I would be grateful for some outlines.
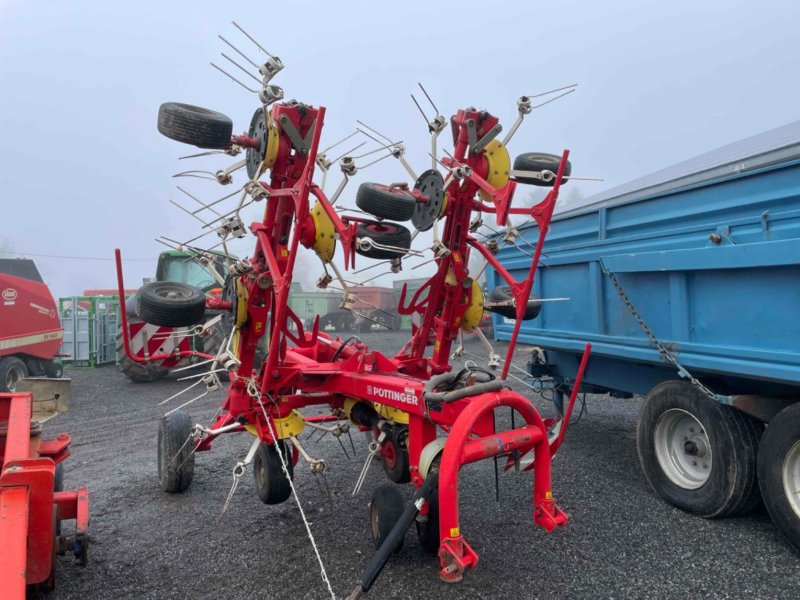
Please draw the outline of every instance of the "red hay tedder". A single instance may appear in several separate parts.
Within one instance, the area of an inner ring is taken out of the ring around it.
[[[560,189],[570,171],[567,150],[560,156],[526,152],[516,159],[513,170],[506,144],[532,106],[530,97],[518,101],[518,120],[502,142],[498,118],[483,110],[464,108],[451,117],[453,152],[406,185],[361,184],[355,203],[375,218],[346,215],[334,204],[357,167],[352,157],[339,160],[345,178],[330,199],[314,181],[315,167],[326,173],[331,164],[319,150],[326,109],[283,99],[283,91],[268,81],[284,66],[272,55],[260,68],[264,86],[259,95],[263,106],[256,110],[247,134],[232,136],[232,121],[218,112],[178,103],[161,105],[158,130],[173,140],[235,154],[244,150],[248,178],[238,208],[249,198],[265,203],[263,219],[248,226],[256,244],[251,259],[231,261],[224,295],[212,307],[229,311],[230,337],[196,384],[217,390],[221,371],[229,381],[219,414],[210,426],[194,425],[184,410],[171,410],[161,421],[158,444],[160,485],[166,492],[183,492],[191,485],[196,452],[209,451],[215,438],[225,433],[247,432],[255,437],[249,453],[234,469],[235,483],[252,462],[258,496],[267,504],[283,502],[293,494],[292,476],[301,457],[315,474],[325,470],[325,461],[311,457],[297,437],[306,426],[339,434],[352,424],[375,435],[357,490],[372,458],[380,452],[388,477],[396,483],[411,483],[416,489],[413,503],[407,506],[395,485],[377,487],[371,505],[372,530],[377,550],[352,598],[368,591],[407,529],[415,522],[421,545],[439,556],[441,580],[454,583],[477,564],[478,555],[466,541],[459,525],[458,478],[461,466],[492,457],[533,454],[533,522],[549,531],[568,522],[553,498],[550,461],[563,439],[589,352],[588,345],[563,420],[543,420],[530,401],[505,384],[521,321],[537,317],[540,304],[530,296],[543,242]],[[411,231],[394,221],[410,220],[418,232],[432,230],[436,273],[409,299],[404,289],[398,313],[420,315],[409,341],[394,357],[372,350],[355,337],[344,340],[321,332],[318,317],[309,329],[289,307],[289,295],[300,246],[314,250],[326,268],[321,288],[334,279],[326,273],[332,268],[344,289],[342,307],[350,310],[356,301],[331,259],[340,245],[345,270],[354,269],[356,255],[397,263],[410,252]],[[452,345],[462,331],[473,331],[486,309],[512,315],[517,321],[501,375],[476,367],[453,369],[450,360]],[[496,247],[475,237],[482,214],[493,215],[502,227],[512,213],[536,219],[541,233],[526,279],[517,282],[494,257]],[[468,267],[471,252],[478,252],[508,285],[486,299]],[[544,200],[532,208],[513,208],[512,201],[518,182],[552,187]],[[186,310],[185,297],[174,285],[162,295],[162,325],[168,326]],[[215,221],[222,240],[247,234],[236,210]],[[498,429],[493,411],[507,406],[523,417],[524,424],[508,430]],[[434,146],[447,121],[439,114],[429,124]],[[303,408],[322,405],[330,409],[329,415],[303,416]],[[386,147],[411,172],[399,143]],[[116,250],[119,285],[123,290],[120,250]],[[321,559],[323,577],[331,590]]]

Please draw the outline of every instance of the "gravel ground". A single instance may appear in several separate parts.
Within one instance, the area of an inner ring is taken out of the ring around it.
[[[480,563],[460,584],[448,586],[436,578],[437,562],[419,548],[412,526],[401,552],[392,560],[368,596],[372,598],[701,597],[764,597],[797,598],[800,593],[800,560],[782,540],[763,510],[747,517],[713,521],[693,517],[663,503],[651,493],[639,469],[635,443],[635,421],[639,402],[590,396],[582,420],[573,424],[553,466],[555,500],[570,516],[568,527],[549,534],[531,523],[531,474],[500,474],[500,502],[495,502],[493,462],[487,460],[464,468],[460,484],[462,533],[480,555]],[[181,496],[161,493],[156,476],[156,434],[163,408],[156,405],[183,386],[173,379],[151,384],[131,385],[114,367],[66,371],[73,380],[71,411],[45,425],[47,435],[68,431],[73,438],[72,457],[64,464],[67,489],[82,484],[90,489],[91,539],[88,567],[74,568],[66,558],[59,560],[56,591],[48,598],[328,598],[296,504],[291,499],[280,506],[264,506],[253,492],[251,471],[247,472],[226,514],[217,522],[232,481],[232,465],[247,452],[251,437],[242,434],[222,437],[210,452],[198,455],[193,486]],[[379,464],[372,467],[360,496],[350,495],[366,454],[366,442],[361,435],[353,437],[358,457],[347,459],[331,435],[311,449],[328,461],[327,483],[331,497],[315,477],[298,465],[295,482],[335,592],[342,598],[354,588],[373,550],[367,511],[371,488],[387,481]],[[220,392],[194,403],[189,409],[195,422],[208,423],[218,406]],[[364,340],[388,354],[406,339],[402,334],[367,334]],[[547,415],[551,406],[537,397],[533,401]],[[522,367],[528,353],[519,350],[516,363]],[[472,340],[467,350],[480,355],[480,347]],[[408,498],[412,486],[402,486]]]

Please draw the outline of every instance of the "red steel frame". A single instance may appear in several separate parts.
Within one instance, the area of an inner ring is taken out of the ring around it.
[[[281,102],[270,109],[273,123],[288,119],[302,137],[312,141],[304,154],[281,130],[277,157],[271,169],[269,183],[259,182],[267,196],[264,219],[249,226],[256,239],[251,271],[240,278],[247,291],[247,320],[239,329],[237,355],[241,364],[230,376],[230,384],[219,415],[209,429],[213,432],[195,441],[197,451],[209,450],[219,428],[240,423],[226,431],[242,431],[245,425],[253,425],[263,443],[273,443],[274,422],[303,407],[324,404],[340,410],[348,399],[385,405],[409,414],[408,452],[413,485],[421,487],[420,455],[424,447],[436,438],[437,425],[450,433],[441,460],[439,489],[441,577],[447,581],[459,581],[465,569],[474,567],[478,557],[459,533],[457,477],[461,465],[501,454],[535,452],[534,521],[549,531],[567,521],[566,515],[556,506],[551,491],[550,460],[555,448],[548,440],[547,426],[531,403],[518,393],[506,390],[476,395],[432,408],[424,400],[425,385],[431,376],[451,370],[448,355],[473,292],[467,266],[471,249],[477,250],[512,288],[518,317],[523,316],[569,154],[564,151],[554,186],[545,200],[531,209],[510,207],[516,184],[512,179],[500,190],[487,183],[486,157],[470,151],[466,123],[469,118],[480,122],[479,137],[497,124],[497,118],[471,109],[459,111],[453,120],[455,152],[445,163],[450,167],[470,167],[463,178],[448,177],[443,242],[449,252],[437,259],[437,272],[423,287],[430,289],[426,301],[415,305],[419,289],[408,307],[403,291],[399,313],[421,312],[422,323],[406,346],[392,359],[359,343],[348,345],[319,331],[319,316],[309,332],[289,307],[288,300],[299,245],[313,248],[317,232],[309,211],[309,197],[314,196],[332,223],[343,251],[345,270],[354,266],[357,223],[363,219],[340,217],[312,178],[326,109]],[[541,235],[526,280],[517,282],[469,232],[471,214],[475,211],[496,214],[498,224],[505,225],[508,214],[523,214],[535,218]],[[493,410],[506,405],[521,413],[526,424],[510,431],[495,432]],[[268,335],[268,354],[257,373],[254,369],[255,348],[263,335]],[[503,372],[505,379],[521,323],[518,318]],[[588,345],[573,393],[577,393],[589,350]],[[475,199],[479,189],[490,196],[491,205]],[[118,285],[123,288],[120,254],[117,249]],[[429,345],[434,346],[431,357],[425,355]],[[339,361],[330,362],[338,350]],[[235,137],[240,146],[245,137]],[[289,330],[292,321],[298,333]]]
[[[58,521],[76,519],[75,541],[87,544],[88,520],[88,492],[86,488],[69,491],[54,492],[55,467],[69,456],[70,437],[63,432],[55,439],[32,444],[31,428],[32,398],[31,393],[0,393],[0,456],[3,460],[0,475],[0,585],[4,598],[25,599],[26,586],[46,582],[52,574],[54,549],[60,547],[60,540],[56,539],[54,517]]]

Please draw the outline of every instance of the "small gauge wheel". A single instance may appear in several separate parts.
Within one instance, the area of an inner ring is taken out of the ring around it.
[[[424,195],[428,196],[428,202],[417,203],[413,214],[411,220],[415,228],[421,231],[426,231],[432,228],[435,219],[439,216],[444,200],[444,181],[441,174],[437,170],[431,169],[421,174],[415,183],[414,188]]]
[[[259,108],[254,112],[248,132],[249,137],[254,138],[258,140],[258,148],[247,148],[245,152],[246,170],[248,176],[251,180],[256,178],[262,174],[258,170],[259,166],[265,157],[267,146],[268,127],[264,116],[264,112],[263,108]]]

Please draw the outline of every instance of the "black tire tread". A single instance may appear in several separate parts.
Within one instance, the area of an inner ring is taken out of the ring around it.
[[[157,126],[159,132],[171,139],[206,149],[225,149],[230,145],[233,126],[231,119],[222,113],[188,104],[173,102],[166,102],[159,107]]]
[[[150,383],[165,378],[169,373],[169,369],[156,367],[151,363],[138,363],[130,359],[125,352],[122,327],[120,326],[117,331],[116,342],[117,362],[119,370],[125,375],[127,379],[134,383]]]
[[[374,183],[366,182],[360,185],[356,197],[356,204],[360,209],[377,217],[398,221],[406,221],[411,219],[416,209],[416,201],[410,193],[401,191],[393,192],[386,190]]]
[[[161,489],[169,493],[181,493],[190,487],[193,478],[195,461],[192,443],[186,443],[191,431],[192,426],[189,414],[181,409],[163,417],[160,422],[158,441],[158,468],[159,484]]]
[[[141,287],[136,296],[136,314],[144,322],[159,326],[172,327],[182,327],[191,326],[203,322],[205,313],[205,296],[200,288],[176,282],[152,282]],[[169,286],[183,289],[188,296],[183,298],[167,298],[159,295],[159,291]]]
[[[540,172],[544,170],[548,170],[556,174],[561,160],[561,156],[546,153],[536,152],[529,152],[518,155],[515,159],[513,165],[513,169],[516,170]],[[519,176],[515,178],[519,183],[528,184],[540,187],[553,187],[555,180],[549,182],[545,182],[540,179]],[[563,173],[563,177],[565,178],[571,175],[571,162],[568,160]],[[561,186],[568,183],[568,179],[562,179]]]
[[[291,494],[291,485],[284,472],[275,445],[262,443],[257,450],[253,460],[253,466],[254,482],[259,499],[265,504],[272,505],[281,503],[287,500]],[[258,487],[257,474],[261,462],[266,464],[268,483],[264,488]],[[288,454],[286,445],[282,440],[278,442],[286,462],[290,477],[293,477],[293,466],[291,458]]]
[[[409,249],[411,244],[411,232],[404,226],[392,223],[382,223],[388,227],[387,231],[375,232],[371,232],[367,231],[367,224],[363,223],[359,223],[357,237],[368,237],[378,244],[406,249]],[[401,258],[405,255],[396,252],[373,247],[367,251],[362,251],[357,245],[356,252],[365,257],[380,260],[385,260]],[[394,227],[394,232],[390,229]]]
[[[383,542],[404,511],[404,502],[402,494],[397,487],[391,484],[383,484],[374,489],[370,507],[371,512],[377,504],[379,517],[378,525],[379,533],[375,538],[375,532],[372,530],[373,539],[376,549],[380,547]],[[401,538],[394,550],[395,553],[401,549],[403,544],[403,538]]]

